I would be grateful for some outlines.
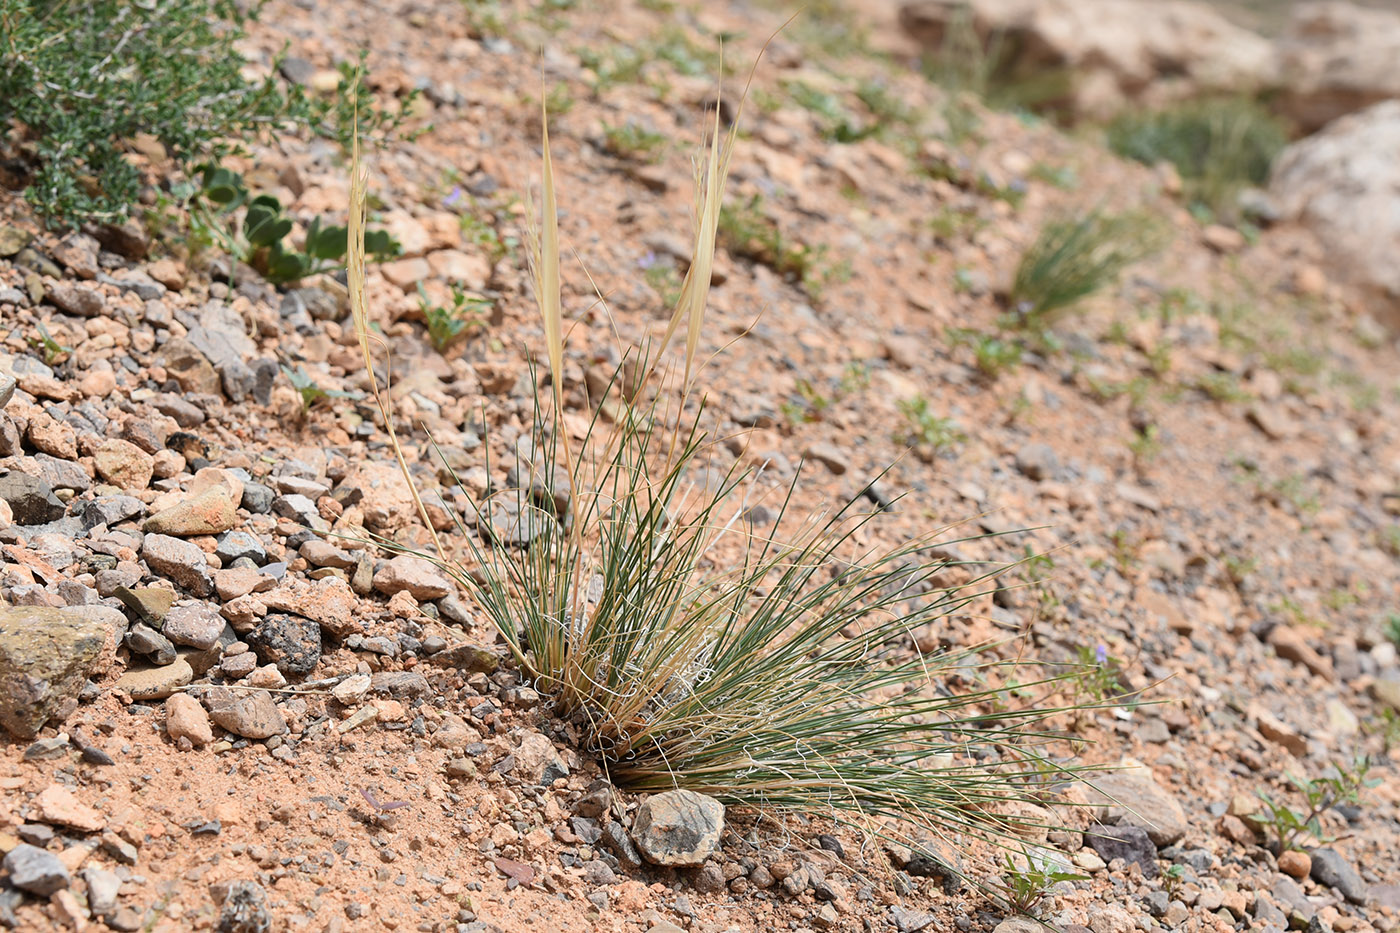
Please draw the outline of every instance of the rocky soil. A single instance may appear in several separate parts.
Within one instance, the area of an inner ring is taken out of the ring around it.
[[[1026,846],[1086,878],[1055,885],[1039,912],[1061,930],[1393,930],[1400,922],[1400,664],[1386,625],[1400,595],[1400,349],[1363,297],[1329,278],[1328,245],[1285,223],[1251,236],[1191,219],[1173,174],[1114,159],[1096,137],[951,99],[898,58],[873,53],[852,26],[815,14],[777,38],[755,77],[733,187],[810,257],[802,271],[777,271],[731,244],[716,273],[705,385],[727,442],[714,455],[764,467],[758,484],[771,506],[805,460],[793,508],[805,516],[853,495],[893,504],[871,532],[891,545],[949,522],[1003,535],[958,545],[969,561],[1013,562],[1004,588],[911,640],[910,652],[1002,640],[1001,653],[1047,666],[1097,656],[1108,694],[1148,697],[1066,720],[1065,758],[1121,766]],[[370,547],[371,534],[419,547],[427,541],[370,400],[340,281],[328,276],[280,292],[222,256],[137,224],[53,236],[9,193],[0,202],[0,562],[0,854],[0,924],[23,930],[899,930],[1034,930],[966,882],[995,875],[978,847],[907,849],[853,836],[819,814],[777,822],[685,792],[641,798],[613,789],[544,697],[514,672],[477,607],[431,564]],[[786,14],[738,3],[689,12],[653,1],[548,7],[384,0],[335,8],[272,0],[253,34],[264,63],[290,42],[284,75],[316,86],[335,64],[369,48],[371,86],[387,106],[417,86],[419,135],[372,156],[373,221],[398,236],[405,255],[369,270],[370,303],[393,348],[398,428],[436,527],[471,524],[533,416],[528,364],[543,344],[521,257],[522,194],[536,177],[540,80],[552,99],[564,234],[608,303],[572,268],[566,397],[573,406],[616,365],[618,342],[658,333],[688,256],[690,153],[700,134],[717,36],[729,36],[727,61],[748,63]],[[1046,219],[1100,205],[1148,208],[1171,224],[1171,248],[1066,319],[1058,340],[994,376],[978,365],[967,331],[994,333],[1015,261]],[[302,220],[344,212],[348,185],[344,154],[326,141],[286,137],[233,164]],[[1363,752],[1375,762],[1359,803],[1327,809],[1305,852],[1274,852],[1260,791],[1303,809],[1289,776],[1311,779]],[[416,286],[441,303],[453,283],[491,302],[484,324],[445,354],[429,346]],[[663,142],[621,153],[612,129],[631,121]],[[884,126],[860,141],[838,141],[841,115]],[[142,147],[154,185],[163,177],[162,152]]]

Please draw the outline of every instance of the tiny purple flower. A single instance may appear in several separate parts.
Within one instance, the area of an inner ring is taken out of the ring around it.
[[[649,269],[655,265],[657,261],[657,257],[654,251],[649,250],[642,258],[638,260],[638,267],[644,270]]]
[[[455,186],[452,190],[442,201],[443,206],[448,207],[452,207],[462,200],[464,193],[461,186]]]
[[[1098,643],[1095,648],[1095,659],[1097,664],[1104,665],[1108,660],[1108,651],[1106,645],[1102,643]]]

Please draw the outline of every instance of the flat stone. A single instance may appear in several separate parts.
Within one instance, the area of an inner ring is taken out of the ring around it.
[[[549,786],[556,779],[568,776],[569,770],[550,740],[539,733],[529,733],[512,753],[515,763],[513,774],[528,784]]]
[[[675,790],[647,797],[638,807],[631,834],[638,851],[652,864],[676,867],[698,867],[717,850],[724,825],[724,806],[718,800],[689,790]]]
[[[237,508],[228,488],[221,486],[213,486],[193,497],[161,511],[149,517],[143,525],[144,532],[183,537],[218,534],[233,528],[239,523]]]
[[[168,665],[127,669],[112,687],[126,693],[134,700],[140,701],[165,698],[194,681],[194,669],[185,657],[178,657],[173,663]]]
[[[88,287],[59,282],[49,288],[45,296],[48,302],[68,313],[79,317],[92,318],[101,316],[105,308],[105,300],[101,293]]]
[[[114,594],[140,620],[157,629],[162,625],[165,618],[178,597],[173,590],[163,587],[137,587],[133,588],[121,587]]]
[[[94,465],[98,475],[106,481],[125,490],[143,490],[150,484],[154,470],[154,458],[131,442],[117,438],[108,438],[94,452]]]
[[[130,627],[125,639],[128,649],[135,654],[147,657],[156,665],[166,665],[174,663],[177,653],[173,643],[165,636],[143,622],[138,622]]]
[[[1106,770],[1084,786],[1086,800],[1097,807],[1096,818],[1103,824],[1141,826],[1157,846],[1171,845],[1184,837],[1187,827],[1186,816],[1181,806],[1170,793],[1159,785],[1146,767],[1131,759],[1124,759],[1117,764],[1117,770]]]
[[[115,911],[122,879],[114,872],[95,866],[90,865],[83,869],[82,876],[87,889],[88,907],[94,915],[105,916]]]
[[[88,614],[36,607],[0,607],[0,725],[17,738],[24,740],[32,739],[60,706],[77,697],[113,635],[99,618]]]
[[[359,599],[346,581],[335,576],[314,581],[293,579],[258,597],[266,608],[296,614],[312,620],[337,638],[342,638],[365,631],[360,617]]]
[[[104,819],[98,811],[78,801],[71,791],[59,784],[51,784],[38,794],[35,801],[39,809],[40,818],[43,822],[53,825],[59,825],[87,833],[99,831],[104,825]]]
[[[264,739],[285,733],[287,726],[270,694],[262,690],[234,690],[224,687],[214,687],[204,692],[202,700],[214,723],[230,732],[250,739]]]
[[[216,644],[225,624],[224,619],[211,604],[200,602],[186,602],[174,605],[165,617],[162,633],[174,643],[194,648],[201,651],[208,650]]]
[[[165,702],[165,720],[166,732],[173,741],[184,737],[196,746],[203,746],[213,741],[213,734],[209,716],[202,704],[185,693],[173,693]]]
[[[257,536],[245,531],[237,530],[228,532],[219,538],[215,553],[226,566],[241,558],[247,558],[260,565],[267,562],[267,552],[262,542]],[[244,485],[243,501],[247,499],[247,491],[249,484]]]
[[[418,601],[442,598],[453,592],[451,583],[431,561],[409,555],[399,555],[388,562],[374,577],[373,587],[376,591],[391,596],[405,590]]]

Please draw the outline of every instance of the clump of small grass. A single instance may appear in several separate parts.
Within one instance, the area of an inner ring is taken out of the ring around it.
[[[1162,228],[1145,215],[1137,213],[1109,214],[1096,210],[1080,217],[1050,221],[1021,258],[1009,296],[1014,323],[1032,331],[1044,331],[1078,302],[1115,281],[1125,268],[1156,253],[1164,243]]]
[[[778,223],[764,212],[762,195],[756,194],[748,199],[721,207],[717,224],[717,240],[734,255],[769,266],[776,273],[801,286],[814,301],[820,301],[824,291],[831,283],[847,281],[852,273],[848,261],[832,260],[825,244],[811,245],[794,241],[786,235]]]
[[[885,550],[863,544],[879,512],[862,510],[859,497],[784,534],[756,532],[743,521],[755,484],[738,465],[702,489],[690,477],[708,471],[715,446],[697,388],[705,312],[734,132],[722,133],[716,116],[709,146],[697,163],[692,260],[665,333],[653,347],[630,351],[584,425],[564,421],[565,331],[555,174],[544,120],[540,217],[528,245],[551,380],[536,380],[534,427],[516,452],[530,488],[501,491],[479,506],[484,537],[461,528],[469,563],[434,557],[474,597],[498,630],[519,669],[579,731],[582,745],[601,760],[614,783],[635,791],[695,789],[741,807],[775,812],[826,813],[865,829],[892,833],[911,824],[942,836],[966,830],[983,839],[1010,839],[1022,824],[1003,804],[1043,798],[1043,781],[1077,769],[1052,761],[1042,750],[1055,709],[1010,710],[1001,698],[999,662],[972,650],[920,656],[907,650],[912,631],[961,608],[989,587],[990,572],[961,587],[941,587],[934,579],[951,564],[927,537]],[[352,248],[349,292],[366,365],[372,371],[362,243]],[[352,189],[351,229],[362,231],[365,178],[357,166]],[[790,528],[791,487],[780,505],[778,527]],[[684,344],[680,360],[670,366],[665,352],[674,340]],[[1020,683],[1018,696],[1057,683]]]
[[[618,125],[603,125],[604,147],[608,152],[623,158],[650,163],[660,161],[667,139],[664,134],[646,129],[634,122],[628,121]]]
[[[1110,125],[1107,140],[1116,153],[1150,165],[1163,161],[1173,164],[1184,181],[1188,198],[1228,222],[1238,219],[1237,196],[1242,188],[1265,183],[1274,158],[1289,140],[1283,125],[1259,103],[1243,98],[1197,100],[1151,113],[1127,111]]]

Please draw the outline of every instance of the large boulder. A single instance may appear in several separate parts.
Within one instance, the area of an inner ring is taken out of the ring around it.
[[[1278,44],[1279,64],[1284,80],[1274,106],[1308,133],[1316,130],[1333,120],[1388,99],[1400,98],[1400,11],[1364,8],[1345,2],[1316,2],[1299,5]]]
[[[0,611],[0,725],[18,739],[32,739],[50,718],[71,710],[90,672],[94,670],[105,648],[113,645],[112,635],[101,617],[95,614],[37,607],[2,607]]]
[[[988,51],[1003,58],[1003,66],[1012,74],[1026,79],[1066,70],[1073,77],[1067,99],[1058,102],[1075,114],[1099,118],[1111,115],[1130,102],[1155,106],[1214,92],[1246,93],[1274,85],[1278,72],[1277,55],[1269,40],[1231,23],[1206,4],[1187,0],[912,0],[902,6],[899,19],[905,31],[931,53],[940,53],[962,17],[970,17],[970,24]]]
[[[1310,227],[1326,245],[1339,276],[1357,286],[1370,301],[1377,317],[1400,326],[1400,230],[1400,126],[1400,100],[1384,102],[1329,124],[1323,131],[1286,147],[1274,164],[1269,190],[1284,217]]]

